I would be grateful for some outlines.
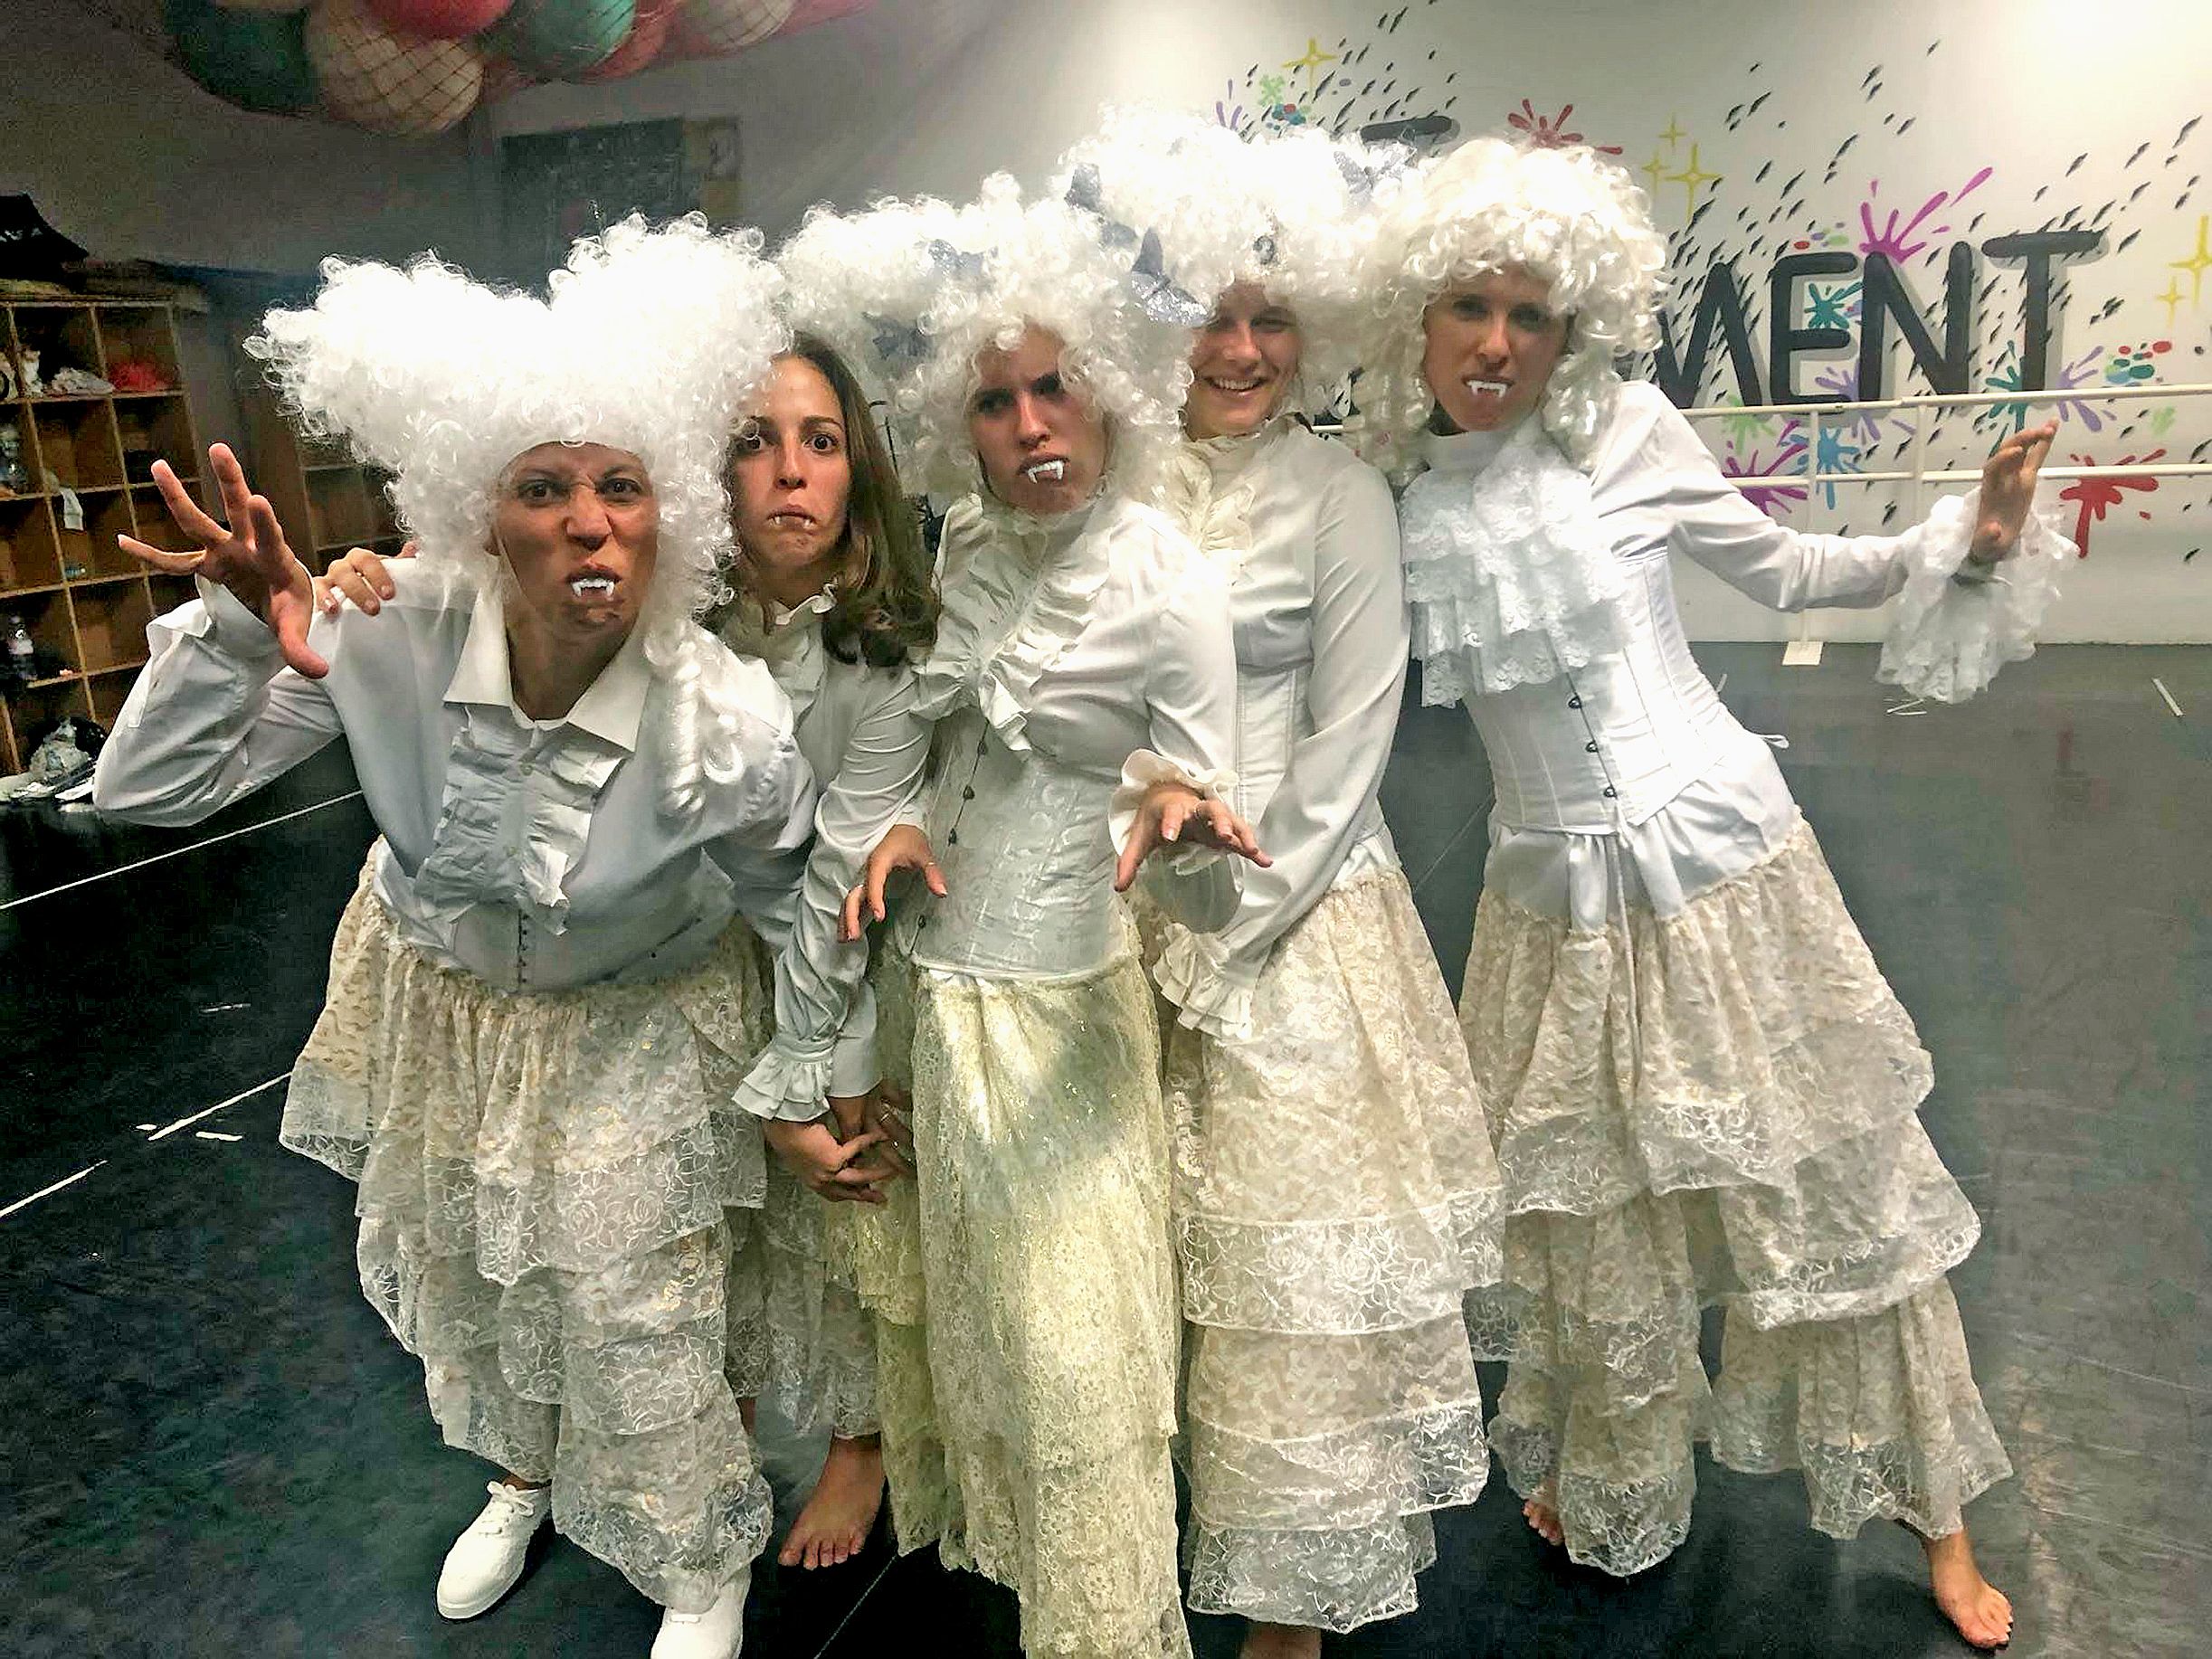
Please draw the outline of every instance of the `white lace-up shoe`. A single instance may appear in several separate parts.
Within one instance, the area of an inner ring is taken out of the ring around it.
[[[749,1585],[749,1569],[741,1567],[736,1578],[726,1584],[710,1607],[699,1614],[685,1614],[666,1610],[649,1659],[736,1659],[742,1643],[744,1609]]]
[[[545,1488],[519,1489],[495,1480],[487,1486],[491,1501],[457,1540],[445,1557],[437,1587],[436,1602],[440,1614],[451,1620],[466,1620],[487,1611],[510,1589],[521,1575],[530,1540],[550,1514],[550,1491]]]

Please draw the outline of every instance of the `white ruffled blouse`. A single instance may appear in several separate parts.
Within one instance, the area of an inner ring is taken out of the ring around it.
[[[94,798],[103,813],[144,823],[192,824],[267,783],[342,735],[382,839],[371,878],[403,938],[434,962],[508,991],[561,991],[597,981],[659,979],[698,963],[737,913],[779,947],[791,931],[816,792],[784,698],[764,667],[721,652],[707,668],[736,709],[741,763],[728,782],[707,781],[701,811],[678,822],[657,809],[663,772],[657,744],[640,742],[660,717],[664,693],[635,633],[564,718],[540,723],[515,707],[499,601],[454,575],[409,561],[389,566],[397,591],[375,618],[351,608],[314,619],[309,641],[331,664],[327,678],[307,680],[283,666],[272,631],[222,588],[202,581],[199,597],[150,624],[151,656],[99,761]],[[779,1044],[833,1038],[845,1000],[817,989],[793,1003]]]
[[[1423,661],[1426,702],[1464,700],[1486,747],[1496,792],[1486,889],[1585,928],[1601,928],[1624,897],[1666,913],[1770,857],[1794,829],[1798,814],[1766,742],[1738,725],[1692,659],[1673,592],[1668,555],[1679,550],[1763,604],[1788,611],[1817,605],[1873,606],[1903,594],[1882,657],[1882,677],[1917,695],[1956,701],[1984,687],[2002,663],[2026,656],[2070,545],[2045,516],[2031,514],[2017,552],[1986,579],[1967,569],[1975,498],[1949,497],[1903,535],[1846,536],[1802,533],[1774,523],[1731,484],[1683,417],[1651,384],[1626,384],[1585,468],[1573,468],[1531,420],[1504,440],[1475,433],[1430,441],[1430,466],[1400,501],[1415,652]]]
[[[1123,943],[1111,877],[1146,785],[1178,778],[1208,795],[1232,788],[1235,660],[1223,577],[1161,513],[1114,494],[1053,520],[1034,519],[971,497],[954,507],[945,524],[943,605],[935,647],[916,672],[918,716],[937,722],[935,776],[922,814],[949,891],[942,900],[919,893],[902,920],[902,941],[919,967],[988,978],[1045,978],[1087,973],[1107,964]],[[1235,912],[1241,861],[1195,847],[1148,860],[1144,879],[1172,915],[1203,931],[1219,926]]]
[[[878,1082],[875,1003],[865,977],[869,945],[841,943],[837,937],[842,904],[873,847],[917,800],[930,743],[929,724],[916,717],[915,676],[908,667],[878,668],[842,660],[827,649],[820,624],[831,602],[824,593],[789,611],[776,606],[764,626],[757,611],[743,607],[721,636],[735,650],[764,660],[793,708],[798,743],[821,788],[795,925],[776,965],[777,1008],[805,1000],[818,986],[845,998],[849,1008],[835,1045],[821,1041],[771,1054],[748,1075],[740,1099],[761,1114],[804,1118],[818,1114],[825,1094],[858,1096]]]
[[[1334,886],[1397,862],[1378,801],[1406,675],[1408,635],[1396,511],[1383,477],[1351,452],[1285,417],[1252,435],[1187,442],[1180,451],[1166,506],[1228,579],[1237,659],[1235,808],[1254,823],[1273,866],[1246,870],[1237,915],[1212,935],[1172,926],[1154,978],[1183,1023],[1226,1038],[1249,1034],[1253,989],[1277,942]]]

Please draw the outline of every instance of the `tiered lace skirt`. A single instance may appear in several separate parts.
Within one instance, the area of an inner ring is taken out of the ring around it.
[[[356,1181],[362,1288],[401,1342],[422,1361],[431,1408],[448,1441],[528,1479],[551,1482],[555,1526],[665,1607],[699,1612],[766,1541],[772,1507],[725,1376],[728,1209],[758,1207],[764,1180],[760,1133],[731,1104],[746,1065],[765,1041],[767,1001],[751,934],[735,924],[705,963],[664,981],[511,996],[430,962],[403,942],[366,882],[348,906],[334,943],[328,1001],[294,1071],[283,1118],[282,1142]]]
[[[1462,1294],[1499,1275],[1500,1181],[1464,1045],[1403,875],[1394,865],[1362,873],[1326,894],[1277,945],[1253,990],[1249,1036],[1226,1038],[1176,1026],[1167,1032],[1166,1094],[1175,1133],[1174,1220],[1186,1325],[1182,1404],[1192,1510],[1185,1539],[1192,1607],[1339,1632],[1413,1609],[1416,1574],[1435,1557],[1429,1512],[1476,1500],[1489,1470],[1481,1401],[1463,1321]]]
[[[1708,1436],[1721,1462],[1747,1471],[1802,1470],[1816,1527],[1846,1537],[1872,1517],[1895,1517],[1932,1536],[1958,1530],[1961,1505],[2009,1470],[1972,1379],[1947,1275],[1976,1242],[1979,1221],[1939,1159],[1916,1115],[1932,1081],[1931,1063],[1850,917],[1809,829],[1790,811],[1760,861],[1656,915],[1619,838],[1562,837],[1557,867],[1606,880],[1609,925],[1591,929],[1516,901],[1500,871],[1543,865],[1542,832],[1494,833],[1491,881],[1480,903],[1460,1012],[1510,1200],[1504,1284],[1469,1306],[1477,1351],[1513,1361],[1492,1436],[1518,1492],[1554,1493],[1573,1557],[1622,1575],[1661,1560],[1685,1535],[1694,1485],[1693,1441]],[[1723,1370],[1710,1386],[1697,1350],[1701,1307],[1725,1306]]]
[[[909,1232],[896,1211],[859,1217],[855,1277],[878,1320],[880,1403],[887,1471],[901,1549],[937,1542],[947,1564],[979,1570],[1018,1592],[1025,1653],[1178,1659],[1190,1651],[1178,1594],[1173,1482],[1170,1459],[1176,1347],[1173,1271],[1168,1228],[1169,1149],[1149,989],[1133,956],[1092,973],[1047,981],[985,980],[924,969],[914,975],[912,1065],[918,1209]]]

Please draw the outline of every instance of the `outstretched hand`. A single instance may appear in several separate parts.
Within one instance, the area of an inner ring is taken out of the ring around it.
[[[156,461],[151,475],[179,532],[200,545],[192,552],[171,552],[123,535],[117,537],[119,547],[142,562],[170,574],[199,576],[222,586],[273,630],[286,663],[305,678],[320,678],[328,673],[328,663],[308,646],[308,630],[315,610],[312,578],[293,554],[267,498],[250,492],[241,465],[229,447],[219,442],[209,450],[210,467],[230,526],[220,525],[195,502],[167,461]]]
[[[1991,564],[2013,554],[2032,503],[2039,474],[2057,430],[2056,421],[2011,435],[1991,454],[1983,469],[1978,515],[1968,555],[1973,563]]]
[[[840,940],[848,943],[860,940],[869,923],[884,921],[887,914],[885,893],[889,877],[899,868],[918,871],[933,895],[943,898],[949,892],[926,835],[916,826],[899,823],[888,831],[869,856],[860,880],[847,893],[840,919]]]
[[[1187,785],[1169,780],[1153,784],[1147,792],[1116,867],[1114,886],[1116,893],[1129,890],[1144,859],[1170,846],[1206,846],[1243,857],[1263,868],[1272,864],[1272,858],[1259,848],[1252,827],[1221,801],[1204,798]]]

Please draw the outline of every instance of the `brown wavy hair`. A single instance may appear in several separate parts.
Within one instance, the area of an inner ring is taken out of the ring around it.
[[[934,641],[939,603],[916,508],[901,492],[895,467],[863,388],[839,354],[821,338],[802,332],[779,358],[799,358],[821,373],[836,395],[846,432],[851,479],[844,534],[835,552],[834,602],[821,622],[826,649],[841,660],[881,668],[900,667]],[[734,577],[742,592],[739,602],[755,602],[741,547]]]

